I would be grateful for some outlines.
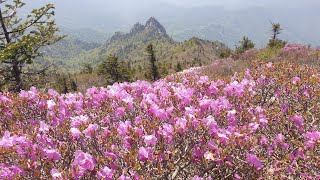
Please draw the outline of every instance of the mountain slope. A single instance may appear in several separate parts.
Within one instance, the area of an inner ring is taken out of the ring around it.
[[[177,63],[179,62],[186,67],[199,66],[201,66],[210,63],[214,60],[218,59],[219,58],[222,51],[228,47],[223,44],[223,43],[216,41],[212,42],[212,41],[205,40],[197,38],[192,38],[190,39],[178,44],[173,48],[169,52],[164,60],[166,62],[173,63]]]
[[[145,25],[141,25],[140,23],[136,23],[133,27],[129,33],[124,33],[118,32],[108,40],[102,49],[100,53],[101,57],[111,54],[118,56],[121,59],[129,61],[133,63],[140,62],[144,60],[144,54],[146,46],[151,43],[155,46],[155,49],[158,53],[158,58],[163,59],[170,49],[173,48],[176,43],[168,36],[165,29],[156,19],[152,17],[147,21]]]
[[[122,61],[126,61],[137,75],[135,77],[139,79],[144,78],[143,73],[148,64],[146,57],[146,46],[151,43],[154,45],[155,54],[158,61],[159,66],[168,73],[173,72],[178,61],[183,68],[195,66],[199,66],[210,63],[216,59],[218,59],[222,50],[227,48],[222,42],[214,42],[197,38],[192,38],[180,43],[176,42],[167,34],[166,30],[158,21],[158,20],[152,17],[143,25],[137,22],[128,33],[117,32],[101,46],[89,49],[77,49],[73,50],[73,47],[64,45],[61,47],[65,47],[64,51],[59,51],[54,54],[47,54],[53,63],[56,58],[56,64],[61,67],[61,70],[72,72],[79,72],[79,71],[84,63],[88,63],[95,67],[101,63],[110,54],[117,56]],[[74,51],[73,56],[66,57],[65,52],[69,52],[67,50]],[[74,42],[76,47],[81,45]],[[59,56],[56,54],[63,53]]]

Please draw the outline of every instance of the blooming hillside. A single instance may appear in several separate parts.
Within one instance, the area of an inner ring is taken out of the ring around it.
[[[320,49],[311,48],[304,45],[298,44],[287,44],[282,48],[274,48],[252,49],[248,50],[241,54],[237,54],[230,57],[230,58],[213,61],[214,62],[210,65],[202,67],[200,70],[195,70],[203,74],[209,76],[209,79],[215,79],[228,78],[237,72],[241,72],[247,69],[255,68],[254,63],[257,59],[268,62],[272,62],[274,63],[283,61],[293,63],[295,64],[308,65],[308,66],[320,69]]]
[[[91,88],[84,94],[79,93],[63,95],[51,90],[44,94],[33,87],[30,91],[24,91],[17,95],[8,93],[0,94],[0,179],[24,178],[29,179],[150,179],[271,179],[320,179],[320,75],[317,70],[305,66],[287,63],[262,63],[247,71],[233,77],[227,81],[209,81],[207,77],[191,72],[184,74],[170,76],[154,83],[142,82],[117,84],[104,88]]]

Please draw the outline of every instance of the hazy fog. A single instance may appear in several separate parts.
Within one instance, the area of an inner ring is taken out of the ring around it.
[[[320,45],[320,27],[319,23],[320,11],[320,0],[212,0],[26,0],[29,9],[35,8],[47,2],[56,4],[56,18],[58,23],[62,28],[76,31],[76,29],[90,29],[93,31],[111,35],[114,31],[128,31],[131,26],[136,22],[145,22],[149,17],[154,16],[164,25],[170,35],[175,39],[180,41],[193,36],[197,36],[208,39],[225,41],[230,45],[235,44],[244,34],[252,38],[258,45],[262,45],[268,39],[270,22],[278,22],[282,24],[284,29],[283,38],[295,42],[299,42],[310,43],[316,45]]]

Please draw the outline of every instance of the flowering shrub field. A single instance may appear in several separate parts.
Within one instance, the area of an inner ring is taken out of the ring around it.
[[[228,81],[209,81],[207,77],[192,72],[170,76],[154,83],[142,82],[116,84],[105,88],[91,88],[85,93],[59,94],[53,90],[43,93],[34,88],[29,91],[23,91],[19,94],[4,93],[0,94],[0,179],[124,179],[192,179],[196,180],[209,179],[320,179],[320,76],[318,70],[299,65],[284,63],[257,64],[253,69],[234,76]]]

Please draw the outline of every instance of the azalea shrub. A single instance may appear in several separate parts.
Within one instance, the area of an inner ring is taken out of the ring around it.
[[[17,94],[7,93],[0,93],[0,179],[143,179],[192,179],[196,180],[213,179],[320,179],[320,78],[319,71],[305,66],[287,63],[263,63],[257,62],[252,69],[235,75],[229,80],[210,81],[208,77],[192,72],[173,75],[153,83],[139,81],[132,83],[115,84],[106,88],[91,88],[85,93],[58,94],[54,89],[44,93],[34,88]]]

